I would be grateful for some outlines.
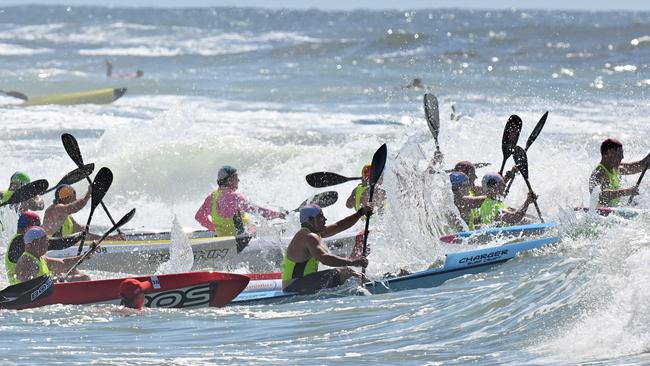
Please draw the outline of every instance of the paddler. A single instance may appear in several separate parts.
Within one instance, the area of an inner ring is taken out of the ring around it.
[[[621,188],[621,175],[630,175],[642,172],[645,166],[650,163],[650,152],[644,159],[634,162],[626,163],[622,163],[624,156],[623,145],[619,140],[612,138],[608,138],[601,143],[600,151],[601,153],[601,160],[597,167],[592,171],[589,181],[589,190],[591,194],[597,186],[601,189],[598,202],[599,206],[620,206],[620,197],[636,195],[639,193],[637,186],[629,188]]]
[[[195,219],[204,227],[208,230],[214,232],[217,237],[230,236],[235,236],[244,232],[248,223],[248,218],[245,212],[259,214],[266,219],[285,218],[288,212],[278,212],[252,203],[242,194],[237,192],[239,180],[237,170],[231,166],[225,165],[219,170],[217,178],[218,189],[208,195],[201,206],[195,214]]]
[[[45,211],[43,222],[43,227],[49,236],[58,237],[62,237],[71,235],[75,233],[85,231],[85,226],[78,223],[71,215],[78,212],[83,209],[91,198],[92,186],[89,185],[87,193],[81,198],[77,199],[75,189],[69,185],[61,185],[55,191],[55,198],[52,204]],[[106,240],[124,240],[125,236],[123,234],[109,235]],[[85,239],[96,240],[102,236],[88,232]]]
[[[469,179],[469,196],[477,196],[484,195],[482,185],[476,185],[477,176],[476,173],[476,168],[474,164],[468,161],[459,161],[455,166],[453,170],[459,172],[466,174]],[[513,178],[515,174],[518,170],[515,164],[511,170],[505,173],[505,177],[504,182],[507,184],[509,180]]]
[[[479,211],[481,226],[509,226],[519,224],[524,218],[529,205],[533,203],[538,197],[533,193],[529,192],[526,200],[520,209],[516,210],[511,208],[506,208],[504,202],[499,198],[502,196],[506,186],[503,177],[497,173],[487,173],[482,179],[482,190],[487,196],[481,205]]]
[[[359,219],[372,211],[371,205],[361,207],[357,212],[331,225],[325,225],[326,219],[320,207],[314,204],[309,204],[300,209],[300,215],[301,229],[295,234],[287,248],[284,260],[282,277],[283,283],[283,290],[287,292],[312,293],[322,289],[336,287],[342,284],[350,277],[360,277],[361,275],[349,267],[365,267],[369,264],[367,258],[363,256],[353,259],[343,258],[330,253],[322,238],[335,235],[353,226]],[[319,263],[335,268],[319,271]]]
[[[18,171],[11,176],[9,188],[1,192],[0,191],[1,202],[3,203],[9,200],[17,189],[31,182],[31,179],[27,173]],[[44,209],[44,202],[41,196],[36,196],[26,201],[12,206],[18,214],[28,210],[37,211]]]
[[[41,221],[39,215],[33,211],[26,211],[21,213],[17,222],[17,233],[10,239],[5,252],[4,262],[8,280],[10,285],[15,284],[17,280],[15,274],[15,269],[17,261],[24,252],[25,244],[24,239],[24,235],[27,230],[34,226],[41,226]],[[73,240],[48,240],[48,250],[60,250],[65,249],[75,244],[77,240],[71,239]]]
[[[485,196],[476,196],[470,195],[470,188],[469,177],[465,174],[459,171],[455,171],[450,173],[449,177],[452,188],[454,203],[458,209],[462,219],[466,223],[469,230],[475,230],[480,216],[479,209],[486,198]],[[456,231],[465,230],[461,223],[455,222],[457,219],[451,221]]]
[[[15,270],[15,280],[17,284],[40,276],[47,275],[53,276],[66,273],[79,260],[80,256],[59,259],[57,258],[50,258],[45,256],[48,250],[48,239],[45,230],[39,226],[33,226],[26,231],[24,235],[24,240],[25,246],[24,251],[16,263]],[[75,270],[71,275],[67,277],[67,282],[91,280],[89,276]]]
[[[365,207],[368,203],[369,199],[369,193],[371,169],[371,164],[367,163],[362,168],[361,173],[362,181],[352,191],[346,202],[346,207],[353,208],[357,212],[361,207]],[[376,183],[373,195],[373,200],[377,202],[385,202],[386,197],[385,192],[380,185],[383,178],[380,177],[379,181]],[[383,210],[383,205],[379,206],[380,214]]]

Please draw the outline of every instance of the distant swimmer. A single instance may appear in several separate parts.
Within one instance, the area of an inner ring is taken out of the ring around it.
[[[234,236],[243,234],[248,223],[248,218],[245,212],[252,213],[257,213],[266,219],[285,218],[288,212],[278,212],[252,203],[242,194],[237,192],[239,181],[237,170],[231,166],[225,165],[219,170],[217,178],[218,189],[208,195],[201,206],[195,214],[195,219],[204,227],[210,231],[214,231],[216,236]]]
[[[142,70],[137,70],[136,73],[113,73],[113,66],[111,61],[107,60],[105,60],[106,66],[106,74],[107,78],[118,79],[134,79],[142,77],[144,73]]]
[[[453,121],[457,121],[464,117],[461,113],[456,113],[455,105],[453,104],[452,103],[451,108],[452,111],[450,115],[450,120]]]
[[[420,78],[414,78],[411,82],[411,83],[403,87],[405,89],[413,88],[414,89],[425,89],[425,86]]]
[[[630,188],[621,188],[621,175],[629,175],[641,173],[650,162],[650,153],[641,160],[635,162],[623,163],[622,161],[624,157],[623,144],[618,140],[613,138],[609,138],[601,143],[600,151],[601,153],[601,160],[597,167],[592,171],[589,181],[589,188],[590,194],[598,186],[601,190],[598,202],[600,206],[616,206],[620,205],[620,198],[624,196],[630,196],[637,195],[639,187],[635,186]]]

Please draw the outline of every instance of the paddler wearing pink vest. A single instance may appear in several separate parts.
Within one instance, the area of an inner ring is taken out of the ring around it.
[[[256,213],[267,219],[285,218],[288,212],[280,212],[256,205],[251,202],[242,194],[237,192],[239,181],[237,170],[231,166],[225,165],[219,170],[217,179],[218,187],[215,191],[208,195],[201,206],[195,214],[195,219],[204,227],[210,231],[214,231],[216,236],[220,237],[227,236],[235,236],[244,232],[248,223],[248,219],[245,213]]]

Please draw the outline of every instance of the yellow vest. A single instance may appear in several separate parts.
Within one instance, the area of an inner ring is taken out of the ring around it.
[[[237,229],[235,225],[233,217],[228,218],[220,216],[217,209],[218,205],[218,199],[224,190],[219,189],[213,192],[213,199],[211,209],[211,216],[212,220],[215,230],[215,235],[219,237],[226,236],[237,236]],[[244,225],[247,225],[249,221],[247,215],[242,214],[242,221]]]
[[[32,258],[38,265],[39,271],[37,275],[33,278],[51,274],[50,273],[50,272],[45,259],[43,257],[39,258],[37,258],[33,255],[31,253],[25,252],[24,251],[23,255]],[[21,281],[16,278],[16,283],[20,283]]]
[[[466,224],[468,224],[468,228],[470,231],[476,229],[476,222],[479,217],[480,219],[480,212],[478,208],[474,208],[470,210],[469,222]],[[476,195],[474,191],[470,189],[469,194],[470,197],[475,197]]]
[[[500,201],[494,200],[490,198],[486,198],[479,209],[480,216],[482,225],[488,225],[492,224],[496,220],[500,213],[505,207],[504,203]]]
[[[610,171],[602,164],[597,165],[604,170],[608,176],[609,180],[609,189],[620,189],[620,181],[621,177],[619,169],[614,169]],[[609,201],[609,206],[620,206],[620,198],[616,198]]]
[[[285,281],[306,276],[307,275],[318,271],[319,261],[315,258],[312,257],[305,262],[297,263],[289,260],[285,251],[283,266],[282,280]],[[310,231],[305,228],[301,228],[300,231],[305,231],[310,234]],[[295,273],[297,269],[300,272]]]

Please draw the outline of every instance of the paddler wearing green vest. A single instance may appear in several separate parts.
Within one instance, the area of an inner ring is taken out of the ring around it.
[[[361,171],[361,183],[354,188],[346,201],[346,207],[353,208],[357,212],[361,207],[365,207],[368,203],[369,197],[369,185],[371,169],[371,164],[365,164]],[[381,187],[380,185],[383,179],[381,176],[376,184],[373,196],[373,200],[376,202],[385,202],[386,193]],[[383,205],[379,205],[378,208],[379,213],[381,214],[383,210]]]
[[[637,186],[629,188],[621,188],[621,176],[636,174],[642,172],[646,164],[650,163],[650,152],[644,159],[634,162],[626,163],[622,163],[624,156],[623,145],[619,140],[612,138],[608,138],[601,143],[600,151],[601,153],[601,160],[597,167],[592,171],[589,181],[589,190],[591,194],[596,187],[600,187],[600,193],[598,202],[599,206],[620,206],[620,197],[636,195],[639,193]]]
[[[43,222],[43,227],[49,236],[57,237],[68,236],[85,230],[85,226],[78,223],[71,215],[78,212],[83,209],[91,198],[91,187],[89,184],[87,193],[82,198],[77,199],[75,189],[68,185],[61,185],[55,191],[55,197],[53,203],[45,211]],[[123,234],[109,235],[106,240],[126,240]],[[88,232],[85,239],[96,240],[102,236]]]
[[[15,172],[10,179],[10,183],[9,188],[5,190],[0,192],[1,202],[3,203],[9,200],[15,191],[17,189],[31,182],[29,175],[23,172]],[[37,196],[18,204],[12,205],[18,214],[24,212],[28,210],[37,211],[44,209],[44,202],[41,196]]]
[[[287,248],[284,258],[282,277],[283,283],[283,290],[287,292],[312,293],[322,289],[336,287],[342,284],[350,277],[360,277],[361,275],[347,266],[365,267],[369,264],[367,258],[362,256],[354,259],[343,258],[330,253],[322,239],[339,233],[350,228],[368,213],[372,214],[372,205],[365,206],[353,214],[331,225],[325,225],[327,220],[319,206],[314,204],[309,204],[300,209],[300,216],[301,228],[293,237]],[[339,267],[321,271],[318,271],[319,263],[332,267]]]
[[[285,218],[288,212],[278,212],[252,203],[242,194],[237,192],[239,180],[236,168],[226,165],[219,170],[217,178],[218,188],[207,196],[203,203],[196,213],[195,218],[200,224],[208,230],[214,232],[216,236],[220,237],[227,236],[235,236],[243,233],[247,228],[249,220],[245,212],[252,213],[256,213],[267,219]]]
[[[482,189],[486,196],[479,209],[480,222],[482,227],[491,226],[507,226],[519,224],[525,219],[525,215],[528,208],[538,197],[534,194],[529,192],[526,200],[520,209],[516,210],[511,208],[507,208],[501,199],[506,186],[503,177],[497,173],[487,173],[482,179]]]
[[[26,231],[24,235],[25,250],[18,260],[15,267],[16,283],[20,283],[44,275],[54,276],[65,273],[78,261],[80,257],[71,257],[62,259],[54,258],[50,258],[45,256],[48,250],[48,239],[45,230],[39,226],[33,226]],[[88,276],[83,274],[75,276],[69,276],[66,281],[82,281],[91,280]]]
[[[9,284],[12,285],[18,283],[16,275],[16,264],[25,250],[25,233],[32,227],[41,226],[41,221],[39,215],[33,211],[26,211],[20,214],[17,223],[17,231],[9,241],[5,252],[4,259],[6,273]],[[76,241],[54,240],[50,241],[48,238],[48,250],[62,250],[76,244]],[[77,270],[70,275],[74,278],[84,278],[85,275]]]
[[[463,173],[458,171],[454,171],[450,173],[449,177],[452,188],[453,200],[460,214],[460,219],[466,223],[467,229],[463,225],[455,215],[449,218],[450,224],[455,231],[461,231],[466,229],[475,230],[480,218],[479,209],[486,198],[485,196],[475,196],[470,194],[470,184],[469,177]]]

